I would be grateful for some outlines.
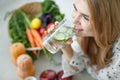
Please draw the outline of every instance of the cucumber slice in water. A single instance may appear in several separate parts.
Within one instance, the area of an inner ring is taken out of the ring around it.
[[[61,29],[54,37],[54,38],[56,41],[65,42],[69,40],[73,35],[74,33],[74,29],[69,27],[70,28],[66,27],[65,27],[61,28]]]
[[[67,33],[71,36],[74,34],[74,30],[71,28],[70,28],[65,32]]]
[[[66,37],[64,33],[57,33],[54,37],[55,40],[60,41],[64,41]]]
[[[65,35],[65,40],[63,41],[68,41],[70,39],[70,35],[67,33],[63,34]]]

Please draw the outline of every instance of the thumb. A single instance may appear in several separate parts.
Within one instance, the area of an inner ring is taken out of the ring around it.
[[[72,38],[70,39],[65,43],[69,44],[72,44],[73,42]]]

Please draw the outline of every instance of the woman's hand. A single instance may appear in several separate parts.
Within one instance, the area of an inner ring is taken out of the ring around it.
[[[71,39],[69,40],[65,43],[63,45],[61,49],[61,50],[65,51],[69,51],[67,50],[71,49],[71,43],[74,41]]]
[[[66,58],[68,62],[70,62],[73,56],[73,51],[71,47],[71,43],[73,42],[71,38],[68,42],[67,40],[67,44],[66,42],[61,49],[63,53],[63,54]]]

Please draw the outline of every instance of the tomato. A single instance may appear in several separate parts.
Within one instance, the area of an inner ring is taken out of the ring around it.
[[[46,29],[41,27],[39,30],[40,35],[42,39],[47,35],[47,30]]]
[[[47,31],[45,30],[41,37],[42,39],[47,35]]]
[[[41,27],[39,30],[40,35],[42,36],[46,30],[46,29]]]
[[[47,29],[47,33],[49,33],[53,31],[55,27],[56,26],[52,23],[49,23],[47,26],[46,31]]]

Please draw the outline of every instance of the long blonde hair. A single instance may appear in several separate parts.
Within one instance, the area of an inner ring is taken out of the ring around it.
[[[105,67],[106,66],[110,63],[112,55],[112,46],[115,40],[119,37],[120,37],[120,14],[119,16],[120,12],[120,0],[84,0],[87,2],[90,13],[90,20],[94,34],[94,38],[90,37],[85,37],[81,38],[80,43],[81,47],[84,52],[88,57],[90,59],[89,63],[91,64],[89,65],[97,65],[98,70]]]

